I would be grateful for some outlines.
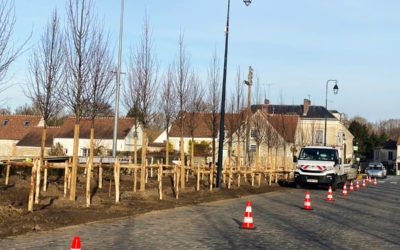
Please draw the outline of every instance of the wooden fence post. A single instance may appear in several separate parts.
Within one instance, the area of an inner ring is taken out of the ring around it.
[[[161,200],[163,199],[162,188],[162,164],[159,164],[158,173],[159,189],[159,199]]]
[[[35,204],[39,204],[40,187],[41,175],[41,162],[42,161],[38,160],[36,170],[36,185],[35,200]]]
[[[43,166],[44,170],[43,179],[43,192],[46,192],[47,190],[47,185],[48,169],[48,163],[49,162],[45,161],[45,165]]]
[[[32,167],[31,177],[30,188],[28,203],[28,210],[29,212],[33,212],[33,205],[34,197],[35,183],[36,173],[37,163],[37,159],[34,160],[34,165]]]
[[[118,203],[119,203],[120,195],[120,177],[119,166],[119,162],[118,158],[116,158],[114,164],[114,173],[115,191],[115,202]]]
[[[86,168],[87,168],[86,173],[87,171],[86,180],[86,207],[90,207],[91,201],[91,175],[92,163],[89,159],[89,161]]]

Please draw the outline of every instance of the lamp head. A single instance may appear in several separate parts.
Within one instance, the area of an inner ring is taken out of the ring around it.
[[[243,0],[243,1],[247,7],[248,6],[251,4],[252,0]]]
[[[335,94],[337,94],[339,90],[339,88],[336,82],[333,88],[334,95]]]

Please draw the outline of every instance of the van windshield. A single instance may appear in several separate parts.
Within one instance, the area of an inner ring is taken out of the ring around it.
[[[301,160],[309,160],[328,161],[333,161],[338,158],[337,153],[337,151],[332,149],[328,149],[310,148],[303,148],[300,153],[298,159]]]

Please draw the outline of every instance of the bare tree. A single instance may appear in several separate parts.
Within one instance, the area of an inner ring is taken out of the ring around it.
[[[218,135],[218,122],[217,124],[218,119],[220,100],[220,92],[221,88],[220,83],[221,83],[220,78],[220,69],[218,65],[220,64],[217,56],[216,49],[214,52],[208,71],[208,78],[207,82],[210,84],[208,88],[210,90],[206,93],[207,95],[208,111],[211,113],[210,120],[206,120],[207,124],[211,131],[212,139],[212,165],[215,166],[216,146],[216,138]]]
[[[258,171],[260,168],[259,162],[260,152],[260,148],[261,144],[265,139],[267,135],[267,130],[266,128],[268,123],[267,112],[261,109],[260,109],[251,117],[250,124],[251,122],[252,136],[256,143],[256,158],[255,162],[256,168]]]
[[[46,138],[46,129],[49,123],[59,112],[62,108],[60,95],[65,79],[64,49],[63,44],[64,38],[60,29],[59,18],[56,10],[54,10],[51,18],[47,26],[42,35],[39,45],[35,48],[29,61],[30,73],[30,86],[25,93],[30,99],[34,105],[39,111],[44,121],[41,142],[40,159],[42,163],[44,155],[44,150]]]
[[[190,75],[189,76],[190,60],[186,52],[183,41],[185,36],[181,33],[179,37],[178,45],[179,49],[178,55],[174,65],[175,76],[174,83],[174,89],[178,100],[179,110],[179,116],[178,116],[180,127],[181,136],[180,141],[180,149],[181,175],[181,187],[183,190],[185,186],[184,179],[185,181],[184,170],[185,163],[184,154],[184,141],[183,137],[184,129],[184,119],[183,114],[186,108],[187,103],[187,99],[189,91],[189,87]]]
[[[153,49],[152,39],[147,13],[144,19],[141,39],[136,49],[136,51],[131,53],[128,74],[129,83],[128,90],[130,89],[129,93],[135,93],[136,97],[133,102],[133,108],[135,105],[140,113],[140,118],[139,122],[141,123],[143,129],[142,144],[142,158],[141,179],[140,190],[145,191],[145,163],[147,139],[147,130],[152,118],[155,113],[155,101],[158,85],[158,65]]]
[[[174,120],[177,114],[177,112],[175,102],[175,93],[173,90],[173,74],[171,66],[169,66],[165,76],[164,79],[164,83],[162,89],[162,95],[160,99],[160,106],[162,107],[166,134],[167,139],[166,140],[166,163],[168,166],[169,162],[169,129],[173,120]]]
[[[10,66],[21,53],[23,48],[27,41],[24,42],[21,46],[17,47],[9,44],[13,44],[12,38],[16,21],[15,15],[14,2],[13,0],[2,0],[0,3],[0,93],[4,91],[7,87],[4,82],[5,79]]]
[[[191,156],[190,163],[192,167],[194,164],[194,154],[195,134],[196,130],[200,122],[199,118],[200,116],[200,112],[206,111],[206,107],[202,97],[203,92],[201,83],[198,77],[192,74],[190,92],[188,96],[187,115],[187,122],[186,126],[188,127],[191,137],[191,151],[190,149]]]
[[[116,88],[111,83],[113,79],[113,75],[112,71],[113,65],[113,60],[109,46],[109,41],[108,36],[105,36],[102,26],[97,26],[92,34],[92,45],[90,46],[89,68],[89,80],[84,92],[84,100],[88,103],[87,107],[88,115],[91,119],[90,138],[90,155],[89,157],[91,162],[93,161],[94,151],[94,134],[95,118],[100,114],[104,112]]]
[[[86,1],[84,0],[69,0],[67,6],[67,16],[68,20],[66,54],[67,52],[67,86],[64,90],[65,95],[64,99],[68,107],[72,110],[75,115],[74,136],[73,156],[71,177],[70,200],[76,200],[76,187],[78,160],[79,132],[80,128],[80,121],[82,113],[82,108],[84,100],[84,92],[90,79],[90,58],[91,54],[90,50],[92,39],[92,23],[93,19],[92,14],[93,9],[91,0]]]
[[[237,167],[241,164],[242,142],[244,146],[244,144],[246,139],[246,131],[243,125],[245,124],[247,115],[243,110],[244,106],[245,108],[245,103],[243,91],[243,82],[241,77],[241,73],[240,66],[239,68],[238,66],[236,79],[235,94],[236,113],[238,114],[238,119],[235,119],[234,123],[236,128],[235,133],[237,140]]]

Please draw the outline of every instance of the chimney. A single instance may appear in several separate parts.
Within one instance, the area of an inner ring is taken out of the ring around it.
[[[306,116],[309,110],[310,104],[311,106],[311,101],[308,99],[304,99],[303,110],[303,116]]]

